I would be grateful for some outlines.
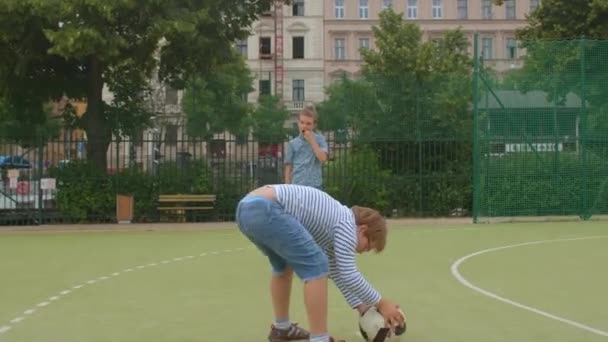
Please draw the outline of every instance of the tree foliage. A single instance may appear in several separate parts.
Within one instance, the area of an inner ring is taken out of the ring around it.
[[[273,144],[282,143],[285,139],[287,135],[287,131],[284,126],[286,121],[289,117],[289,112],[276,96],[261,96],[257,105],[251,116],[251,121],[253,137],[261,143],[264,144]]]
[[[515,33],[526,53],[524,67],[509,78],[509,82],[517,84],[518,89],[525,91],[539,89],[547,92],[549,101],[554,101],[558,104],[564,103],[567,95],[572,93],[587,101],[588,113],[591,129],[601,129],[605,132],[608,127],[605,123],[608,110],[608,88],[605,81],[608,76],[608,65],[606,57],[608,53],[608,19],[608,0],[543,0],[541,4],[529,17],[528,25]]]
[[[343,79],[327,88],[328,100],[320,106],[321,128],[330,129],[348,128],[361,140],[394,139],[410,139],[437,136],[462,136],[470,126],[470,117],[468,107],[471,100],[472,78],[471,68],[473,63],[467,53],[468,42],[460,30],[447,30],[439,41],[423,41],[421,29],[415,24],[405,22],[399,14],[390,9],[381,13],[379,25],[373,28],[376,49],[361,51],[364,61],[361,79],[352,80]]]
[[[578,38],[582,36],[595,39],[604,39],[608,38],[608,21],[606,20],[608,12],[608,0],[543,0],[535,11],[528,16],[528,24],[525,28],[518,30],[517,37],[522,40],[541,39],[567,39]],[[494,0],[495,5],[503,5],[505,0]]]
[[[141,94],[146,88],[152,73],[158,72],[159,80],[182,88],[190,76],[209,74],[232,53],[231,43],[247,35],[246,30],[261,12],[270,7],[272,0],[163,0],[142,1],[135,0],[2,0],[0,7],[0,95],[10,111],[23,122],[40,125],[44,116],[44,104],[62,97],[87,100],[87,112],[74,123],[87,132],[87,156],[101,169],[105,169],[107,148],[113,132],[141,124],[149,114],[144,111]],[[101,98],[104,85],[114,94],[115,102],[106,104]]]
[[[242,57],[234,52],[212,73],[204,73],[196,76],[187,85],[183,101],[183,107],[187,120],[186,127],[189,136],[210,139],[216,133],[227,131],[237,135],[245,133],[249,124],[248,119],[251,109],[246,97],[248,93],[252,91],[252,77]]]

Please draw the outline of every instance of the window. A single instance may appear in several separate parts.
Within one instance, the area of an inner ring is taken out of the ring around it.
[[[171,87],[167,85],[165,88],[165,104],[168,105],[177,105],[178,103],[178,94],[177,90],[176,90]]]
[[[369,7],[368,0],[359,0],[359,17],[363,19],[367,19],[369,16]]]
[[[292,7],[293,9],[292,15],[295,16],[304,16],[304,0],[294,0],[293,3]]]
[[[165,143],[170,146],[174,146],[177,145],[177,138],[178,128],[176,125],[168,124],[165,128]]]
[[[413,19],[417,18],[417,5],[418,1],[416,0],[408,0],[407,13],[407,18],[412,19]]]
[[[394,1],[391,0],[383,0],[383,10],[385,10],[392,6],[392,2]]]
[[[296,79],[292,80],[292,98],[293,102],[304,102],[305,100],[305,81],[300,79]]]
[[[271,54],[271,38],[269,37],[260,37],[260,46],[259,51],[261,59],[265,59],[270,58]]]
[[[442,0],[433,0],[432,11],[432,15],[434,19],[438,19],[442,18]]]
[[[344,18],[345,14],[345,10],[344,1],[346,0],[334,0],[335,2],[335,17],[338,18]]]
[[[335,56],[334,56],[336,60],[344,60],[345,58],[345,39],[343,38],[336,38],[335,41]]]
[[[270,80],[260,80],[259,83],[259,93],[261,96],[264,95],[270,95],[271,93],[271,85]]]
[[[223,139],[214,139],[210,141],[209,146],[211,153],[212,157],[215,158],[225,158],[226,156],[226,141]]]
[[[485,19],[491,19],[492,17],[492,0],[482,0],[482,18]]]
[[[515,0],[506,0],[505,3],[506,15],[506,19],[516,19],[516,11]]]
[[[536,10],[537,7],[538,9],[539,3],[540,1],[538,0],[530,0],[530,13],[531,13]]]
[[[491,38],[482,38],[482,55],[483,59],[493,59],[493,49],[492,45],[493,39]]]
[[[506,43],[506,58],[509,59],[516,59],[517,57],[517,44],[515,39],[513,38],[507,38]]]
[[[458,18],[459,19],[467,19],[468,17],[468,0],[458,0],[457,4]]]
[[[305,58],[304,55],[304,37],[292,37],[292,55],[293,59],[301,59]]]
[[[360,52],[362,49],[369,49],[370,45],[370,39],[368,38],[359,38],[359,48]],[[360,59],[362,59],[362,57],[363,56],[359,55]]]
[[[237,47],[237,49],[242,56],[246,59],[248,58],[248,43],[247,39],[242,39],[244,40],[239,40],[236,45]]]
[[[271,16],[272,14],[271,8],[271,4],[270,2],[263,4],[262,12],[262,16]]]

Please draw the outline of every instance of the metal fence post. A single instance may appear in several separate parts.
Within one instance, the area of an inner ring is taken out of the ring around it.
[[[42,138],[38,138],[37,144],[38,148],[38,154],[37,158],[38,160],[37,164],[38,172],[37,176],[35,176],[34,181],[35,183],[37,178],[38,187],[37,196],[38,204],[38,208],[36,209],[37,213],[37,218],[38,224],[43,224],[43,208],[44,204],[43,201],[42,182],[44,162],[43,160],[44,156],[44,142]]]
[[[478,33],[474,33],[474,59],[473,82],[473,121],[474,125],[473,132],[473,223],[478,223],[480,204],[480,191],[479,187],[480,183],[479,170],[479,137],[478,115],[479,117],[478,108],[478,98],[479,94],[478,83],[479,74],[478,53]]]
[[[581,139],[582,161],[583,183],[583,205],[582,218],[585,220],[589,220],[591,216],[589,200],[589,182],[587,154],[587,140],[588,132],[587,121],[586,98],[586,91],[585,84],[586,80],[585,73],[586,66],[585,61],[586,57],[585,50],[585,38],[583,35],[580,40],[580,48],[581,50],[580,55],[581,61],[580,65],[581,79]]]

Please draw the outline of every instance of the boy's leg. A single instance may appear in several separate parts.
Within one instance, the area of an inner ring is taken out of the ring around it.
[[[328,327],[327,328],[328,312],[328,285],[327,276],[323,276],[323,277],[305,282],[304,289],[304,299],[308,317],[309,324],[309,328],[311,336],[320,336],[327,335]]]
[[[269,341],[283,341],[307,339],[311,336],[307,331],[290,322],[288,317],[292,278],[292,268],[305,283],[305,302],[307,309],[309,324],[314,327],[316,335],[312,341],[329,341],[327,330],[327,283],[328,265],[326,256],[307,230],[294,217],[283,212],[282,208],[275,204],[257,199],[250,203],[240,203],[237,212],[237,221],[242,232],[267,255],[273,267],[274,274],[271,283],[271,290],[275,312],[276,320],[287,321],[288,329],[278,329],[273,325],[269,337]],[[267,202],[263,206],[261,202]]]
[[[289,320],[289,303],[290,299],[292,278],[293,271],[287,265],[284,259],[274,252],[270,246],[275,245],[271,242],[275,239],[276,231],[270,221],[271,214],[271,201],[257,196],[247,196],[239,202],[236,215],[238,227],[245,236],[253,243],[257,246],[259,250],[267,256],[272,266],[273,272],[270,283],[270,289],[275,318],[271,331],[268,337],[270,341],[282,341],[307,339],[309,336],[308,332],[294,324]]]
[[[305,227],[292,216],[282,212],[277,212],[274,216],[273,222],[281,227],[276,233],[276,239],[271,247],[273,251],[283,259],[304,282],[304,300],[306,305],[311,341],[329,341],[327,319],[328,265],[327,257]]]
[[[289,320],[289,312],[291,288],[292,288],[293,270],[288,267],[281,273],[276,273],[271,276],[270,288],[274,311],[275,317],[275,327],[280,328],[288,328],[291,322]]]

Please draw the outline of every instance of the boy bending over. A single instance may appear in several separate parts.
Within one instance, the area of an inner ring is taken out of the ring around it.
[[[299,185],[286,184],[264,186],[251,192],[239,202],[236,215],[239,230],[268,257],[273,270],[270,287],[275,318],[268,339],[272,342],[310,339],[311,342],[335,342],[328,334],[328,295],[327,276],[332,279],[350,306],[362,315],[370,306],[376,306],[383,315],[388,325],[402,324],[404,320],[398,305],[384,298],[366,281],[358,270],[355,261],[355,253],[363,253],[371,251],[381,252],[385,248],[387,231],[385,219],[375,210],[363,207],[348,208],[327,194],[315,188]],[[293,272],[304,282],[304,297],[310,332],[289,321],[289,308]]]

